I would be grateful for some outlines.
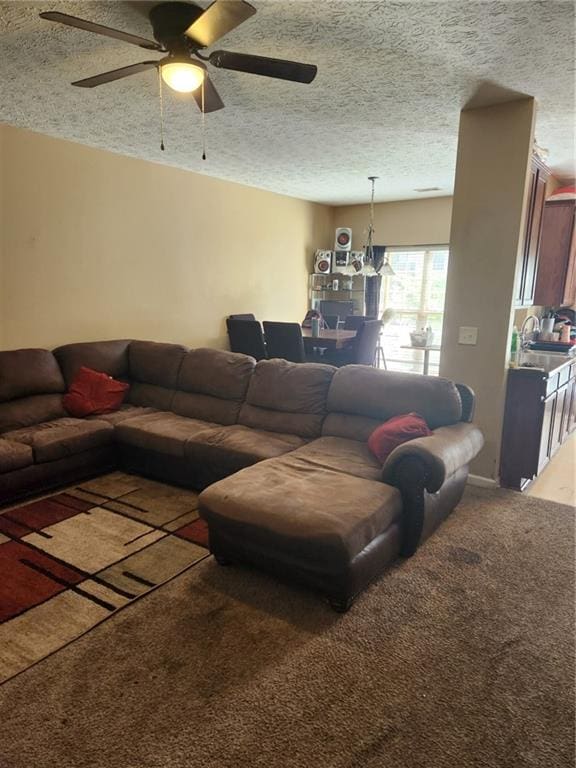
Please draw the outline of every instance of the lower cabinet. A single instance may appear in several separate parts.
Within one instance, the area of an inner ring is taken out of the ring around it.
[[[540,438],[540,443],[537,472],[540,472],[548,462],[552,454],[552,436],[554,432],[555,416],[557,401],[557,394],[556,393],[544,400],[543,405],[542,424]]]
[[[521,490],[536,476],[540,473],[576,426],[576,362],[566,364],[551,374],[546,374],[542,370],[526,368],[510,369],[508,378],[500,463],[500,484],[505,487]]]
[[[568,409],[568,413],[566,421],[566,431],[569,435],[576,427],[576,377],[574,377],[571,382],[570,399]]]

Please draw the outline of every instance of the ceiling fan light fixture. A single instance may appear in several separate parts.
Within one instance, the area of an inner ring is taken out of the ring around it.
[[[196,90],[202,84],[205,74],[205,70],[201,65],[193,63],[189,61],[172,61],[161,65],[161,75],[163,80],[170,88],[181,93],[190,93]]]

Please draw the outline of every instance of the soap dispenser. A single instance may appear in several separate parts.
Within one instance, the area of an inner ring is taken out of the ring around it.
[[[510,360],[509,367],[514,368],[518,366],[519,358],[519,348],[520,342],[518,329],[515,325],[512,332],[510,354]]]

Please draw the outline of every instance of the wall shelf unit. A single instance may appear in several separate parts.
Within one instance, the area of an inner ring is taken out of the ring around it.
[[[309,279],[309,304],[311,309],[319,309],[321,301],[333,301],[354,302],[354,315],[365,315],[365,296],[366,280],[365,275],[334,272],[329,274],[310,274]],[[338,288],[333,288],[336,280]]]

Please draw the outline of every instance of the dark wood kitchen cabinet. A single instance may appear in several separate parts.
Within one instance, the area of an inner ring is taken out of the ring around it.
[[[534,297],[534,303],[540,306],[556,307],[569,306],[576,303],[576,251],[575,220],[576,202],[572,200],[555,200],[553,198],[545,203],[542,224],[542,229],[539,253],[539,265]]]
[[[521,256],[518,262],[515,279],[515,306],[532,306],[535,302],[535,290],[538,271],[540,242],[542,226],[542,222],[546,193],[546,184],[550,175],[549,169],[540,162],[537,158],[533,158],[531,176],[528,191],[527,210]]]
[[[576,427],[576,360],[559,363],[557,368],[549,372],[538,368],[518,368],[509,370],[508,377],[500,460],[500,482],[503,487],[521,490],[542,471],[561,445]]]

